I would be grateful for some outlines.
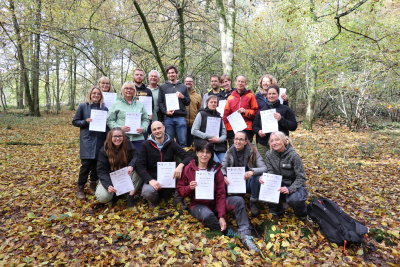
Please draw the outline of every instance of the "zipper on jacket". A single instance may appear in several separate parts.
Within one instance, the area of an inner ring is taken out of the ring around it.
[[[160,154],[160,162],[163,162],[162,155],[162,153],[160,149],[155,145],[154,144],[154,143],[150,141],[150,144],[158,150]]]

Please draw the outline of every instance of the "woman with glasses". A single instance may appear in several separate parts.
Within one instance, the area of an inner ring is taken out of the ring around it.
[[[246,182],[246,192],[250,194],[250,209],[253,216],[259,215],[258,200],[260,188],[259,178],[267,169],[264,161],[257,149],[249,140],[245,132],[244,131],[240,131],[235,134],[234,139],[234,145],[226,152],[224,160],[222,164],[222,172],[224,176],[225,183],[229,185],[229,178],[227,170],[228,167],[245,167],[245,173],[243,178]]]
[[[103,102],[103,95],[99,87],[93,87],[88,93],[86,102],[79,105],[76,113],[72,121],[73,125],[80,128],[80,152],[81,164],[77,186],[77,190],[76,194],[79,199],[86,199],[84,188],[90,174],[90,187],[93,193],[96,188],[98,177],[96,170],[97,154],[100,148],[102,147],[106,137],[106,132],[89,131],[89,125],[92,120],[91,118],[91,110],[101,110],[108,111]]]
[[[108,133],[104,146],[99,152],[97,166],[97,171],[99,176],[100,182],[97,186],[95,194],[98,201],[102,203],[106,203],[112,200],[117,191],[114,187],[110,175],[110,173],[118,170],[127,167],[127,174],[131,176],[135,189],[128,193],[127,202],[127,207],[132,207],[138,197],[138,191],[141,186],[141,180],[134,171],[137,158],[137,153],[133,145],[129,140],[127,136],[121,128],[118,127],[113,129]]]
[[[120,127],[124,133],[126,133],[129,139],[135,147],[138,152],[140,150],[145,139],[143,134],[146,131],[149,124],[149,120],[148,115],[144,107],[144,105],[135,98],[136,94],[136,90],[135,86],[133,82],[125,82],[122,87],[122,97],[117,99],[110,109],[107,119],[107,125],[112,129],[116,127]],[[128,113],[129,118],[133,118],[136,120],[140,120],[140,127],[133,129],[126,123],[126,114]]]

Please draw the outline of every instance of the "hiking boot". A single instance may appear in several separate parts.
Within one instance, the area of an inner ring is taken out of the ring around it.
[[[174,196],[174,204],[178,209],[180,205],[180,208],[183,210],[188,210],[188,207],[185,202],[183,198],[179,196]]]
[[[138,196],[134,195],[129,195],[128,193],[127,200],[127,208],[129,208],[133,207],[138,200]]]
[[[251,214],[254,216],[258,216],[260,213],[259,206],[258,208],[258,203],[255,201],[250,201],[250,206]]]
[[[247,235],[243,238],[243,240],[242,241],[244,245],[248,250],[252,250],[258,252],[256,253],[260,253],[260,250],[256,245],[253,240],[254,240],[253,236]]]
[[[97,185],[97,181],[90,181],[90,188],[93,194],[95,194],[96,189]]]
[[[82,185],[78,185],[77,188],[76,196],[80,199],[86,199],[86,196],[84,190],[84,186]]]

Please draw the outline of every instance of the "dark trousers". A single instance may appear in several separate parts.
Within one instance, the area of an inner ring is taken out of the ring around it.
[[[93,182],[98,180],[97,171],[96,166],[97,168],[97,160],[95,159],[81,159],[81,164],[78,181],[78,185],[80,186],[84,186],[86,183],[88,179],[89,174],[90,176],[90,180],[93,181]]]
[[[283,208],[283,203],[285,202],[292,208],[293,208],[295,215],[299,217],[302,217],[307,215],[306,208],[306,204],[307,192],[305,188],[306,187],[300,187],[299,189],[292,193],[287,195],[285,194],[280,194],[280,197],[279,204],[268,203],[269,209],[270,212],[275,215],[279,215],[283,213],[284,209]]]
[[[235,135],[233,130],[228,130],[227,133],[227,138],[229,146],[230,148],[233,145],[234,141],[234,137]],[[248,138],[250,143],[252,142],[254,134],[252,130],[244,130],[244,131],[246,134]]]
[[[240,235],[244,237],[246,235],[251,235],[251,228],[246,211],[244,199],[239,196],[230,196],[226,198],[226,212],[234,212],[238,227],[238,231]],[[207,227],[214,230],[222,230],[219,223],[219,219],[215,213],[215,212],[210,209],[206,206],[202,205],[195,205],[191,210],[192,215],[199,220]]]
[[[192,146],[194,139],[193,135],[191,133],[192,126],[187,126],[187,147],[188,147]]]

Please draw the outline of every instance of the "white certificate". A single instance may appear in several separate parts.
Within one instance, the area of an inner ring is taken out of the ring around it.
[[[247,127],[246,123],[241,114],[237,111],[235,111],[227,117],[228,120],[235,134],[236,133],[239,131],[241,131],[247,128]]]
[[[206,134],[207,134],[213,137],[219,137],[221,118],[213,117],[208,117],[207,120],[206,130]]]
[[[276,113],[276,109],[268,109],[270,110],[266,110],[260,111],[261,122],[262,124],[262,129],[263,133],[269,133],[273,132],[278,131],[278,123],[277,119],[274,118],[274,113]]]
[[[261,177],[264,183],[262,184],[261,185],[260,189],[259,200],[278,204],[279,203],[280,193],[281,192],[277,190],[281,187],[282,180],[282,176],[280,175],[276,175],[267,173],[263,173],[262,177]]]
[[[139,102],[143,103],[145,109],[148,115],[152,115],[152,105],[153,101],[151,96],[139,96]]]
[[[175,184],[176,180],[173,177],[176,166],[176,162],[157,162],[157,180],[160,184],[162,188],[175,188]]]
[[[137,134],[137,133],[136,129],[141,128],[141,118],[142,114],[140,113],[126,112],[125,115],[125,126],[129,126],[130,127],[130,131],[126,133],[131,134]]]
[[[93,109],[92,108],[90,117],[92,120],[89,125],[89,131],[93,131],[104,132],[106,131],[106,129],[107,111],[101,110],[97,110]]]
[[[229,182],[228,187],[228,193],[246,193],[246,181],[244,178],[245,171],[245,167],[227,167],[227,178]]]
[[[117,98],[117,93],[107,92],[102,92],[103,96],[104,103],[107,108],[110,108],[116,100]]]
[[[279,88],[280,93],[279,94],[279,100],[282,105],[284,101],[282,97],[282,94],[285,94],[287,90],[285,89],[287,88]]]
[[[179,110],[180,109],[179,104],[178,95],[177,97],[176,93],[168,93],[170,94],[165,94],[166,107],[167,111],[175,110]]]
[[[126,167],[110,173],[110,176],[113,186],[116,190],[116,195],[118,196],[134,190],[134,186],[130,175],[128,175],[128,167]]]
[[[195,199],[212,200],[214,199],[214,172],[202,171],[196,171],[195,178],[197,184],[195,188]]]
[[[221,118],[223,116],[224,112],[224,108],[226,104],[227,100],[219,100],[219,104],[217,108],[217,110],[220,114]]]

